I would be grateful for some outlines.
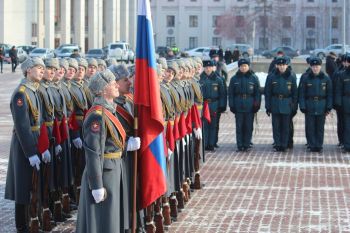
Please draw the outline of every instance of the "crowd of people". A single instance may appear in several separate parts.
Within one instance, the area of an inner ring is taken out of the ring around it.
[[[142,138],[135,137],[134,118],[133,83],[136,67],[118,63],[114,60],[78,58],[52,59],[29,58],[21,64],[23,78],[11,97],[11,110],[14,124],[4,198],[15,201],[15,217],[17,232],[29,232],[50,231],[56,222],[61,222],[71,217],[71,211],[78,208],[76,232],[128,232],[131,228],[133,204],[131,200],[134,174],[133,168],[134,154],[141,146]],[[242,57],[238,61],[239,69],[226,86],[227,81],[222,73],[220,54],[211,54],[212,59],[203,61],[199,58],[191,57],[165,59],[160,57],[157,61],[157,71],[164,122],[165,149],[167,156],[167,192],[147,208],[137,211],[137,228],[139,232],[157,229],[159,233],[174,221],[191,197],[191,191],[201,188],[199,169],[205,157],[205,151],[214,151],[218,146],[218,136],[221,114],[226,111],[227,105],[236,118],[236,134],[237,152],[249,151],[254,143],[252,137],[254,117],[261,107],[261,94],[265,95],[266,114],[272,117],[274,151],[283,152],[293,147],[293,120],[298,108],[305,114],[305,133],[308,149],[313,152],[322,152],[325,118],[333,108],[337,111],[339,144],[346,152],[350,151],[350,140],[346,135],[350,134],[350,54],[345,54],[339,58],[330,77],[321,70],[322,60],[316,57],[306,59],[310,66],[301,77],[299,87],[289,59],[282,52],[272,61],[262,94],[258,78],[250,67],[250,60]]]

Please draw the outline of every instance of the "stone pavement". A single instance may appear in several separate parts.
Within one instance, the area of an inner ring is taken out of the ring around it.
[[[300,112],[294,120],[295,126],[295,148],[285,153],[272,152],[272,138],[271,121],[262,110],[258,115],[253,139],[255,147],[248,153],[236,153],[234,116],[230,113],[223,114],[220,133],[220,148],[214,153],[207,153],[206,162],[201,169],[201,178],[205,186],[203,190],[192,192],[192,198],[180,215],[178,221],[169,226],[169,232],[248,232],[350,232],[350,173],[349,154],[341,153],[337,147],[336,126],[336,117],[334,113],[327,118],[325,144],[323,153],[306,153],[304,134],[304,117]],[[3,199],[12,123],[9,107],[9,102],[12,91],[19,81],[19,74],[9,74],[0,74],[0,136],[0,233],[15,232],[14,223],[14,203]],[[74,232],[74,217],[68,222],[57,227],[52,232]],[[10,68],[6,67],[8,73]]]

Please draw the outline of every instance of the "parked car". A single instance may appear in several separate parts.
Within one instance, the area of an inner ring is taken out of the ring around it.
[[[73,47],[68,47],[64,48],[60,50],[55,54],[57,56],[55,57],[62,58],[66,58],[70,57],[73,52],[75,48]]]
[[[170,47],[166,46],[158,46],[156,49],[156,53],[159,54],[160,57],[165,57],[167,53],[168,50],[171,49]]]
[[[236,47],[237,47],[240,52],[241,56],[244,56],[242,57],[247,58],[254,55],[254,51],[252,46],[248,44],[231,44],[229,47],[232,53],[233,51]]]
[[[300,55],[299,50],[296,49],[289,46],[279,46],[281,47],[277,47],[271,50],[266,50],[262,52],[262,56],[266,57],[267,58],[272,58],[276,56],[278,51],[283,51],[285,55],[291,58],[293,58]]]
[[[319,49],[311,50],[310,53],[311,55],[316,56],[322,59],[327,56],[330,52],[333,52],[338,55],[343,53],[343,44],[332,44],[323,49]],[[350,52],[350,47],[349,45],[345,45],[345,50],[346,52]]]
[[[103,49],[90,49],[85,55],[86,58],[93,58],[97,59],[97,58],[101,59],[105,59],[106,57],[106,55]]]
[[[105,47],[102,49],[105,51],[107,58],[114,58],[118,61],[123,61],[127,63],[129,62],[130,47],[129,43],[125,42],[113,42],[115,43],[110,43]]]
[[[68,48],[71,48],[73,52],[74,49],[78,49],[80,53],[81,51],[81,47],[76,44],[63,44],[61,45],[57,48],[54,50],[54,53],[57,57],[60,52],[61,54],[61,50]]]
[[[199,47],[195,48],[185,51],[189,56],[199,57],[203,59],[208,59],[210,58],[209,55],[210,50],[213,48],[216,50],[218,50],[218,47]]]
[[[34,57],[39,57],[43,59],[50,58],[56,57],[55,56],[54,51],[52,49],[44,48],[36,48],[30,52],[29,56],[33,58]]]
[[[20,45],[22,46],[17,46],[17,48],[22,48],[28,55],[34,48],[35,50],[36,46],[28,45]]]
[[[21,63],[26,60],[28,56],[26,52],[21,48],[18,48],[16,47],[17,50],[18,62]],[[4,60],[8,63],[12,62],[11,61],[10,57],[9,56],[9,50],[10,50],[12,46],[9,48],[7,48],[3,51],[5,51],[5,58]]]

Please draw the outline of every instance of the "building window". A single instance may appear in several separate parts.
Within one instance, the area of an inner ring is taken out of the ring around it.
[[[212,23],[212,27],[217,27],[218,23],[219,16],[214,15],[213,17],[212,15],[212,20],[213,18]]]
[[[337,38],[332,38],[331,43],[334,44],[338,44],[339,43],[339,39]]]
[[[260,26],[263,27],[268,27],[268,17],[266,16],[259,16]]]
[[[174,2],[174,0],[168,0],[168,2]]]
[[[166,40],[166,46],[171,47],[174,45],[175,45],[175,37],[167,37]]]
[[[214,2],[219,2],[221,0],[214,0]]]
[[[314,0],[308,0],[308,2],[314,2]]]
[[[174,27],[175,25],[175,16],[173,15],[167,15],[167,27]]]
[[[243,2],[243,0],[237,0],[237,2]]]
[[[332,16],[332,28],[334,28],[334,29],[338,28],[338,17],[336,16]]]
[[[236,27],[243,27],[244,25],[244,16],[236,16]]]
[[[198,27],[198,16],[194,15],[190,15],[189,18],[189,27]]]
[[[306,41],[306,48],[307,50],[311,50],[315,49],[315,46],[316,42],[315,38],[307,38]]]
[[[314,16],[307,16],[306,19],[306,27],[309,28],[315,28],[316,22],[316,17]]]
[[[290,2],[290,0],[284,0],[284,2]]]
[[[263,37],[259,38],[259,49],[263,49],[264,50],[268,49],[268,38],[264,38]]]
[[[291,23],[292,19],[291,21],[291,16],[283,16],[282,19],[282,24],[283,28],[291,28]]]
[[[189,49],[191,49],[197,47],[198,47],[198,37],[189,37]]]
[[[221,46],[222,38],[220,37],[213,37],[212,40],[212,45],[215,46]]]
[[[286,36],[286,38],[282,38],[282,41],[281,39],[282,46],[291,46],[291,38],[287,38]]]
[[[189,0],[192,2],[197,2],[197,0]]]
[[[32,37],[37,37],[38,36],[37,29],[37,23],[32,23]]]
[[[333,3],[339,2],[336,0],[332,0]]]

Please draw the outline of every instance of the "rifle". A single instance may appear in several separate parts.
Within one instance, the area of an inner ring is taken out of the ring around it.
[[[156,227],[153,220],[153,203],[147,207],[146,210],[146,214],[145,218],[146,222],[146,233],[155,233],[156,231]]]
[[[62,156],[62,152],[58,153],[60,154],[55,155],[56,160],[55,169],[56,173],[55,177],[56,177],[57,190],[55,191],[54,200],[54,220],[58,222],[63,220],[62,215],[62,205],[60,200],[62,184],[61,175],[61,170]],[[69,208],[69,204],[68,202],[68,206]]]
[[[40,225],[39,222],[37,206],[38,202],[37,197],[38,199],[38,172],[35,167],[34,169],[33,167],[32,178],[32,187],[30,205],[30,233],[39,233],[39,229]]]
[[[154,220],[156,228],[156,233],[164,233],[164,229],[163,222],[164,219],[162,214],[161,201],[162,203],[161,196],[160,198],[156,200],[154,208]]]
[[[42,229],[45,231],[51,231],[52,228],[51,223],[51,212],[49,208],[49,188],[51,172],[50,171],[52,163],[45,163],[43,167],[43,179],[44,183],[43,192],[43,196],[42,209],[43,207],[42,214]],[[54,152],[53,148],[55,140],[54,138],[50,138],[50,145],[49,149],[52,157],[54,155],[53,150]]]
[[[200,148],[201,142],[200,144],[200,139],[195,138],[195,144],[194,157],[194,161],[195,177],[193,187],[195,189],[201,189],[200,176],[199,172],[200,156]]]
[[[76,203],[78,206],[79,202],[80,195],[81,177],[81,167],[82,153],[82,149],[75,148],[75,158],[76,160],[75,177],[74,181],[76,190],[75,189],[76,199]]]
[[[162,206],[163,206],[162,210],[162,214],[164,218],[164,225],[168,226],[171,225],[171,221],[170,212],[171,212],[169,204],[168,199],[165,195],[163,195],[162,200]]]

